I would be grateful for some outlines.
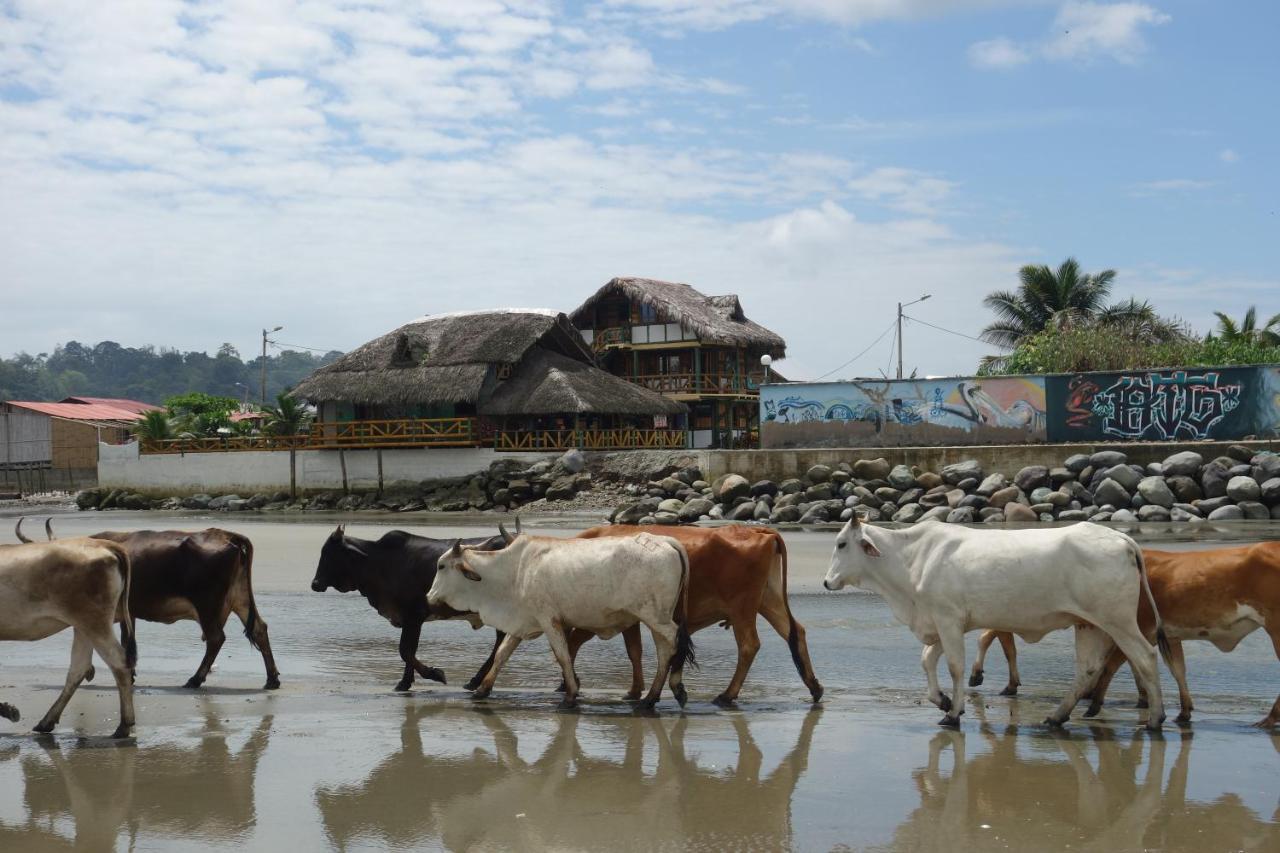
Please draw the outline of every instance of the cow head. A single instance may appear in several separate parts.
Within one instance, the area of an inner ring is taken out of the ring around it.
[[[428,605],[434,608],[444,606],[463,612],[474,612],[479,610],[478,597],[475,593],[475,586],[483,582],[483,577],[468,564],[467,555],[475,549],[469,547],[464,549],[458,539],[438,560],[436,576],[427,595]]]
[[[354,568],[367,557],[360,541],[346,537],[344,526],[340,524],[326,541],[322,549],[316,572],[311,585],[312,591],[323,592],[331,587],[340,592],[349,592],[358,588]]]
[[[830,566],[823,583],[826,589],[835,591],[850,585],[861,585],[865,574],[868,562],[880,558],[881,554],[878,548],[867,536],[868,525],[862,524],[856,513],[840,531],[837,537]]]

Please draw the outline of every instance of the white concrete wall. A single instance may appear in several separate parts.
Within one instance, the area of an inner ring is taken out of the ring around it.
[[[139,454],[136,442],[118,446],[100,445],[98,476],[100,487],[128,489],[146,494],[181,495],[200,493],[218,494],[287,491],[290,485],[290,453],[283,451],[245,451],[218,453],[164,454]],[[555,459],[559,454],[526,454],[498,453],[488,448],[434,448],[430,449],[389,449],[381,451],[384,488],[392,488],[398,483],[416,483],[423,480],[464,476],[484,470],[496,459],[515,459],[528,465],[540,459]],[[337,450],[309,450],[296,452],[296,487],[301,491],[312,492],[343,489],[342,458]],[[359,492],[378,488],[377,450],[348,450],[345,455],[348,488]]]

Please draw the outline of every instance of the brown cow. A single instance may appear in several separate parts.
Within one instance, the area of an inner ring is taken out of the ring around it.
[[[114,544],[82,538],[57,542],[10,546],[0,549],[0,640],[36,641],[71,627],[74,632],[70,665],[62,692],[34,730],[43,733],[51,732],[74,693],[92,669],[92,655],[96,651],[112,670],[120,697],[120,722],[113,737],[126,738],[134,724],[131,669],[135,665],[137,652],[129,609],[130,563],[126,550]],[[121,642],[116,641],[111,629],[118,618],[121,622]]]
[[[1172,647],[1166,661],[1179,686],[1180,711],[1177,722],[1189,723],[1193,709],[1181,641],[1186,640],[1207,640],[1226,653],[1234,649],[1244,637],[1261,627],[1266,630],[1280,659],[1280,542],[1268,542],[1255,545],[1202,551],[1172,552],[1149,550],[1143,552],[1152,593]],[[982,683],[982,657],[994,638],[1000,638],[1010,663],[1011,682],[1005,691],[1017,690],[1016,651],[996,631],[983,634],[970,685]],[[1092,692],[1092,702],[1085,716],[1099,714],[1110,681],[1126,658],[1117,650],[1112,651]],[[1151,639],[1155,621],[1148,601],[1141,599],[1138,611],[1139,626]],[[1280,723],[1280,697],[1256,727],[1271,728]]]
[[[727,688],[714,700],[717,705],[731,705],[738,696],[760,644],[756,626],[757,616],[763,616],[788,643],[794,664],[816,703],[821,699],[824,690],[814,673],[807,647],[805,629],[792,617],[787,594],[787,551],[782,535],[770,529],[737,525],[710,529],[695,527],[662,527],[660,532],[681,542],[690,558],[690,585],[688,595],[688,625],[691,633],[720,622],[733,629],[738,650],[737,668]],[[624,633],[633,667],[633,691],[644,682],[639,653],[639,626]],[[579,538],[634,536],[640,530],[633,526],[613,525],[592,528],[580,534]],[[576,629],[570,637],[571,656],[594,634]]]

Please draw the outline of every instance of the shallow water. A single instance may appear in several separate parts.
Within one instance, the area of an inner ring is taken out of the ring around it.
[[[581,713],[556,713],[553,688],[560,675],[543,640],[526,643],[513,656],[492,699],[478,704],[459,688],[488,651],[492,635],[455,622],[426,626],[419,656],[447,672],[452,686],[418,684],[410,697],[390,692],[401,672],[394,631],[359,596],[307,591],[326,525],[220,518],[255,539],[255,583],[285,683],[281,692],[263,693],[261,659],[233,629],[205,690],[181,689],[203,652],[195,624],[140,624],[137,741],[111,742],[116,696],[99,681],[76,694],[55,737],[37,738],[24,730],[53,701],[65,671],[70,636],[0,647],[0,696],[25,711],[23,725],[0,721],[0,850],[371,849],[931,849],[1280,850],[1280,736],[1250,728],[1280,692],[1280,666],[1264,634],[1254,633],[1230,656],[1199,642],[1185,645],[1197,717],[1189,731],[1168,724],[1162,737],[1141,733],[1131,677],[1122,672],[1098,723],[1075,719],[1063,735],[1038,726],[1072,676],[1072,642],[1066,633],[1021,650],[1022,696],[997,697],[1006,671],[995,648],[959,734],[937,729],[938,710],[923,703],[918,644],[873,595],[819,593],[831,534],[789,534],[794,614],[807,627],[815,668],[828,690],[821,706],[811,707],[782,641],[761,621],[763,645],[736,710],[719,710],[709,703],[731,675],[735,650],[729,632],[709,628],[695,636],[702,668],[685,676],[692,698],[684,713],[665,699],[656,718],[635,716],[619,697],[629,674],[620,641],[590,643],[579,658],[585,703]],[[57,521],[60,536],[113,528],[206,526],[132,513],[66,516]],[[477,531],[409,528],[445,537]],[[376,537],[378,527],[360,524],[348,532]],[[1177,698],[1166,675],[1166,701]]]

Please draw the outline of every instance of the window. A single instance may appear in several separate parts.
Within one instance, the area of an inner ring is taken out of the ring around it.
[[[655,309],[652,305],[642,304],[639,307],[640,322],[647,325],[657,323],[657,314]]]

